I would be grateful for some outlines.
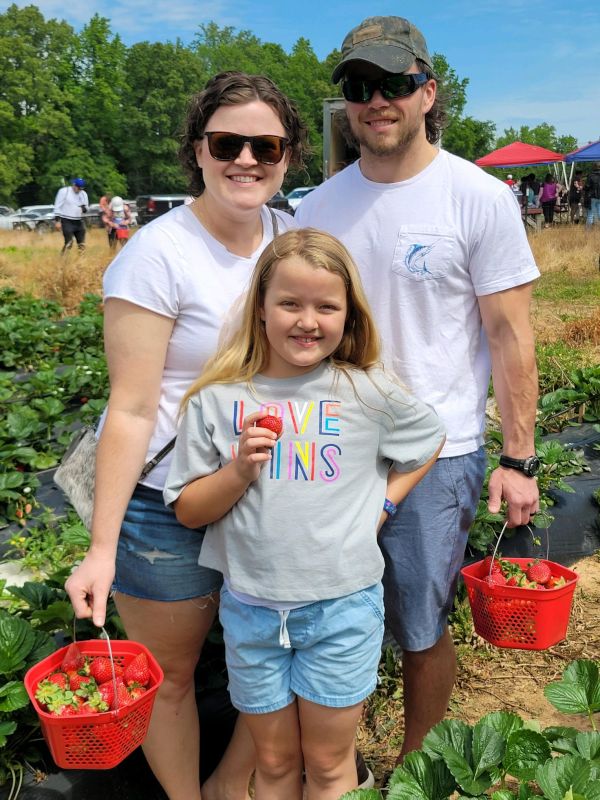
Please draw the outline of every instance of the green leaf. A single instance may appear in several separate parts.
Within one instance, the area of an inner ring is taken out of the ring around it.
[[[454,720],[446,719],[435,726],[429,731],[424,740],[423,745],[423,751],[433,758],[443,758],[444,749],[448,746],[450,746],[459,752],[463,752],[468,743],[470,744],[472,732],[470,726],[459,720]]]
[[[429,755],[422,751],[415,751],[407,754],[401,767],[397,768],[392,775],[389,782],[388,800],[444,800],[456,789],[456,784],[445,764],[441,760],[433,761]]]
[[[481,775],[476,775],[474,770],[467,757],[450,746],[445,746],[443,753],[443,758],[448,768],[460,787],[471,795],[479,795],[484,793],[492,784],[492,780],[488,772]],[[465,748],[465,752],[469,754],[470,748]]]
[[[11,586],[6,588],[10,594],[26,603],[31,610],[44,609],[56,598],[56,592],[40,582],[27,581],[21,586]]]
[[[548,800],[564,800],[564,796],[570,789],[579,794],[583,793],[589,780],[591,768],[589,762],[578,756],[566,755],[558,758],[551,759],[537,769],[535,778],[539,786]]]
[[[372,788],[370,789],[356,789],[342,795],[338,800],[382,800],[382,793],[377,789]]]
[[[56,641],[50,634],[40,630],[34,630],[34,643],[26,661],[26,668],[29,668],[53,653],[58,649]]]
[[[492,800],[514,800],[515,796],[510,790],[501,790],[495,791],[492,795]]]
[[[600,685],[598,664],[591,660],[582,659],[571,662],[566,669],[561,680],[547,685],[544,689],[544,694],[554,707],[565,713],[585,713],[590,714],[600,710]]]
[[[21,681],[10,681],[0,687],[0,712],[8,713],[24,707],[29,704],[29,698],[24,685]]]
[[[0,724],[0,748],[4,747],[7,741],[7,737],[15,731],[17,727],[17,723],[13,721],[2,721]]]
[[[478,724],[484,724],[492,728],[507,741],[509,737],[514,731],[522,729],[525,723],[522,718],[516,714],[508,712],[499,711],[490,713],[481,718]]]
[[[511,734],[508,740],[503,765],[507,773],[522,781],[529,781],[534,779],[537,768],[548,760],[551,756],[551,747],[543,735],[529,730],[518,730]]]
[[[506,747],[506,739],[492,727],[481,720],[473,727],[472,750],[472,758],[475,778],[481,777],[484,773],[488,773],[491,768],[501,763]],[[491,785],[491,778],[488,777]]]
[[[33,630],[29,624],[20,618],[12,616],[4,611],[0,610],[0,674],[9,675],[23,668],[26,660],[34,644],[35,638]]]

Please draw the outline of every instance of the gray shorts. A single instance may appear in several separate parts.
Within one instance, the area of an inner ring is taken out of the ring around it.
[[[443,634],[453,602],[467,542],[468,532],[474,518],[485,475],[486,457],[483,447],[467,455],[439,459],[423,479],[399,506],[396,515],[386,522],[379,535],[379,543],[385,559],[384,590],[386,624],[402,649],[417,652],[433,646]]]

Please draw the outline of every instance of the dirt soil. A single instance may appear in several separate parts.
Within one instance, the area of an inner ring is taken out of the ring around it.
[[[596,659],[600,658],[600,555],[596,554],[581,560],[570,567],[580,575],[572,607],[567,639],[545,651],[517,650],[496,648],[474,635],[470,643],[457,643],[458,659],[458,677],[447,715],[472,724],[489,712],[502,710],[516,713],[525,719],[537,720],[543,728],[552,725],[572,726],[583,731],[590,730],[589,722],[584,715],[566,715],[556,710],[545,698],[543,690],[548,683],[559,679],[569,662],[579,658]],[[359,736],[359,746],[379,785],[391,771],[402,740],[403,725],[400,669],[388,678],[385,670],[382,685],[369,702]]]

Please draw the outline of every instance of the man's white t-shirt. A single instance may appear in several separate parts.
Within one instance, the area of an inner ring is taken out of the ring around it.
[[[228,319],[233,303],[247,290],[253,269],[260,254],[273,237],[273,224],[269,209],[262,207],[263,240],[253,254],[247,257],[235,255],[207,232],[188,205],[181,205],[140,229],[112,262],[103,277],[104,298],[119,298],[175,320],[165,359],[156,427],[149,444],[146,461],[154,457],[175,435],[180,402],[190,385],[199,375],[208,359],[216,351],[222,325]],[[162,491],[171,457],[170,453],[149,474],[143,484]],[[295,226],[293,218],[286,213],[276,211],[279,233]]]
[[[70,219],[77,220],[82,218],[83,208],[89,206],[87,193],[82,189],[77,193],[72,186],[67,186],[59,189],[55,197],[54,210],[54,215]]]
[[[539,277],[512,190],[471,163],[441,150],[430,165],[412,179],[397,183],[375,183],[363,177],[359,161],[351,165],[305,197],[294,216],[301,227],[310,226],[330,232],[345,244],[358,266],[384,345],[384,363],[421,399],[433,406],[447,429],[447,441],[441,456],[460,455],[475,451],[483,442],[485,405],[491,370],[488,347],[476,298],[525,284]]]

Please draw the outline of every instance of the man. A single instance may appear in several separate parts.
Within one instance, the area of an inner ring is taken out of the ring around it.
[[[600,163],[596,163],[593,170],[587,178],[584,187],[584,203],[587,210],[586,223],[586,227],[591,227],[596,222],[600,221]]]
[[[456,658],[447,625],[468,535],[484,479],[485,456],[482,448],[485,406],[491,366],[504,434],[503,465],[494,471],[489,482],[489,509],[497,513],[505,499],[510,527],[527,523],[539,507],[533,434],[537,394],[537,376],[529,314],[532,281],[539,277],[511,189],[475,166],[436,148],[444,115],[425,39],[412,23],[399,17],[372,17],[355,27],[343,41],[342,59],[333,72],[333,83],[341,80],[348,118],[362,157],[308,195],[295,214],[300,225],[324,229],[341,238],[357,262],[383,338],[385,363],[421,398],[434,407],[447,428],[447,442],[436,465],[385,524],[379,538],[386,561],[385,586],[387,623],[403,650],[405,737],[399,759],[420,746],[427,731],[444,717],[455,679]]]
[[[82,178],[73,178],[70,186],[62,187],[57,193],[54,206],[55,226],[57,230],[62,230],[64,243],[61,253],[64,254],[72,245],[73,238],[75,238],[80,253],[84,251],[85,245],[85,225],[82,216],[87,210],[88,204],[88,197],[84,190],[85,182]]]

